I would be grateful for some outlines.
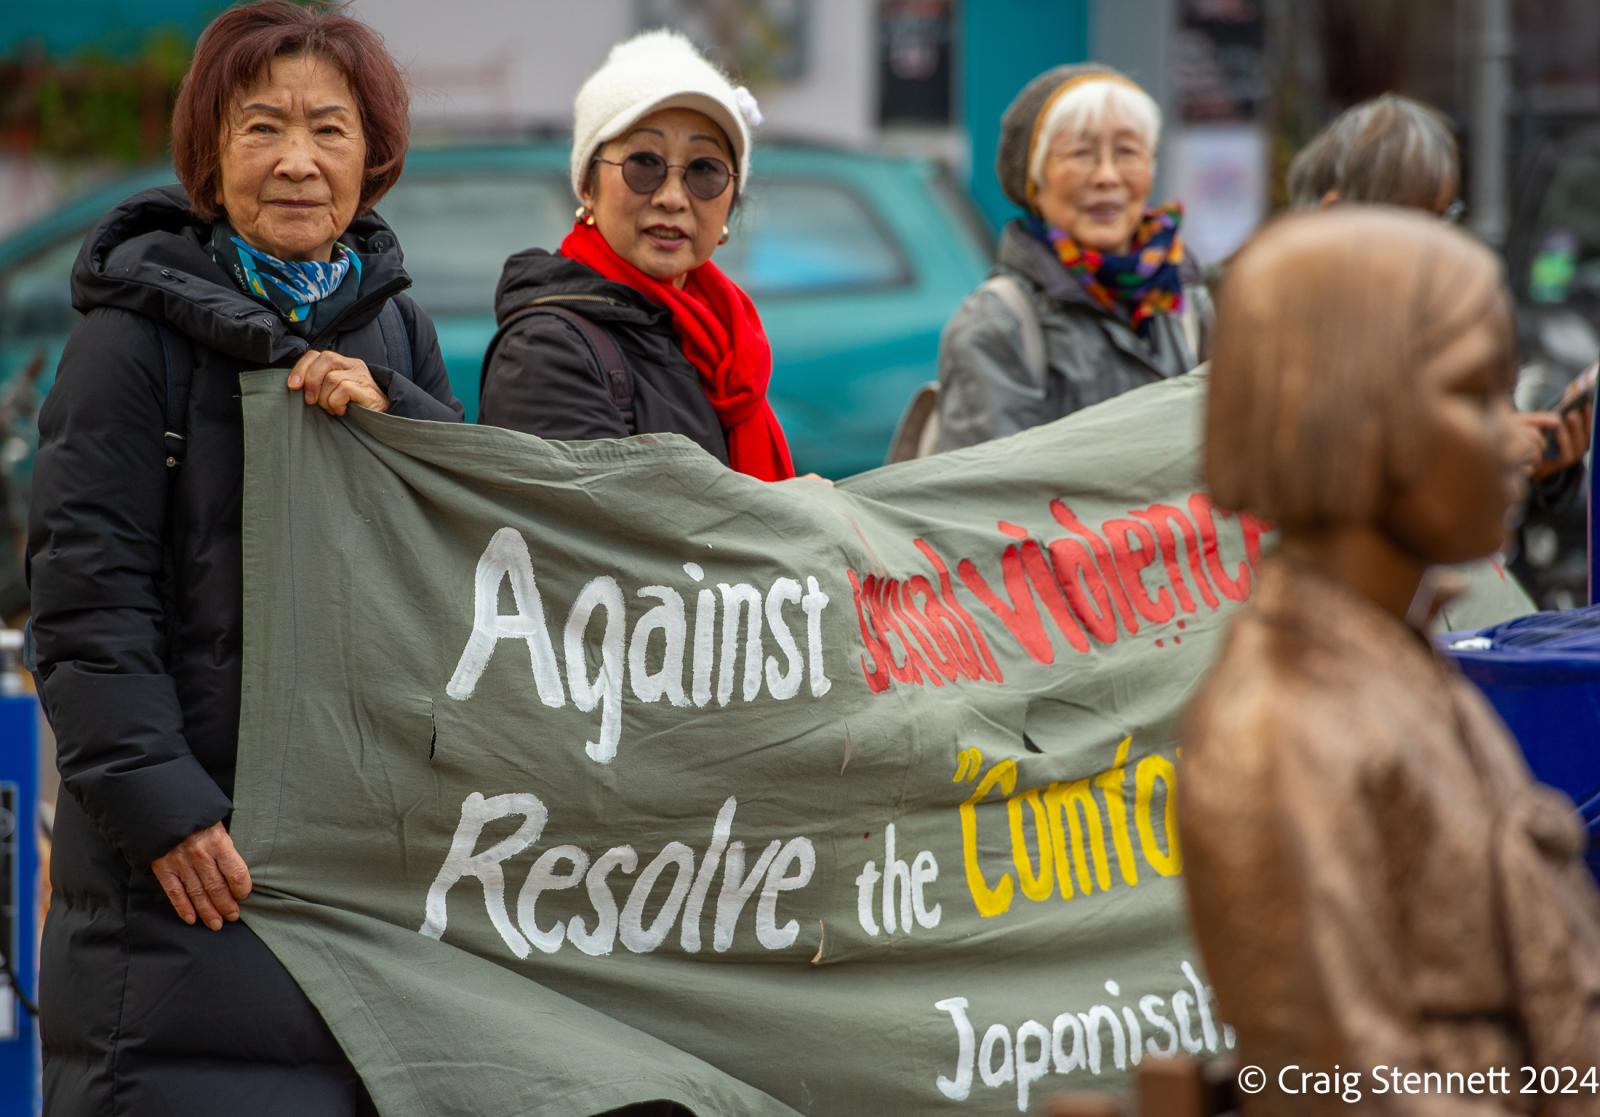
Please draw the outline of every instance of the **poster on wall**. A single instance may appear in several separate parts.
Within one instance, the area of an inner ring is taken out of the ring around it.
[[[1263,116],[1269,88],[1265,58],[1266,22],[1262,0],[1181,0],[1174,75],[1176,115],[1182,123],[1167,144],[1172,190],[1185,206],[1184,240],[1201,265],[1219,264],[1239,248],[1267,213],[1270,199],[1268,134]]]
[[[1220,263],[1237,251],[1267,213],[1269,197],[1267,140],[1263,128],[1249,124],[1188,125],[1174,135],[1168,144],[1176,195],[1185,206],[1184,238],[1191,253],[1204,266]]]
[[[1180,119],[1186,122],[1252,121],[1259,118],[1268,90],[1265,61],[1266,22],[1261,0],[1183,0],[1180,8],[1174,81]]]
[[[811,0],[635,0],[635,18],[638,31],[666,26],[681,31],[742,82],[755,88],[765,84],[790,84],[804,77],[809,67],[808,44],[811,15]]]
[[[879,122],[886,125],[947,126],[951,121],[954,0],[880,0],[878,27],[879,97]]]

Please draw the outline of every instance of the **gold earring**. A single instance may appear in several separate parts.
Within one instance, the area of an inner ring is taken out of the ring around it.
[[[730,230],[728,226],[724,224],[721,232],[721,236],[718,242],[719,245],[726,244],[730,238]]]
[[[575,218],[588,226],[593,226],[595,223],[594,215],[587,205],[580,205],[575,212]]]

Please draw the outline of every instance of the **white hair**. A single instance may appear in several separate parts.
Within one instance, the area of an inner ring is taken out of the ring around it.
[[[1029,157],[1029,177],[1035,188],[1043,187],[1045,161],[1053,139],[1063,133],[1076,137],[1099,133],[1107,116],[1117,115],[1138,135],[1153,157],[1160,139],[1161,113],[1154,100],[1143,90],[1123,80],[1108,78],[1087,80],[1058,97],[1050,106]]]

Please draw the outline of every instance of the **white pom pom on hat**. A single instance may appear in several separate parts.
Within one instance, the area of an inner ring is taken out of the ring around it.
[[[749,174],[751,131],[762,119],[754,97],[743,86],[737,87],[681,34],[664,29],[642,33],[613,47],[604,63],[584,82],[575,99],[571,176],[573,191],[581,199],[584,178],[601,145],[621,136],[646,115],[666,108],[688,108],[704,113],[721,127],[732,145],[739,190],[745,187]]]

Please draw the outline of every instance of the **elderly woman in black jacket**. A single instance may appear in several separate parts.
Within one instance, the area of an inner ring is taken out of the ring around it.
[[[238,916],[251,879],[228,834],[241,687],[241,503],[243,452],[238,376],[242,370],[292,366],[286,388],[335,416],[356,405],[421,419],[460,420],[431,323],[409,299],[396,238],[370,208],[399,177],[407,144],[408,97],[401,76],[376,35],[357,21],[276,0],[223,13],[202,36],[174,109],[174,156],[183,185],[152,190],[121,203],[89,236],[72,274],[74,305],[85,314],[62,356],[56,382],[42,410],[29,543],[35,662],[55,731],[62,779],[40,979],[46,1113],[58,1115],[341,1114],[371,1112],[358,1078],[304,994]]]

